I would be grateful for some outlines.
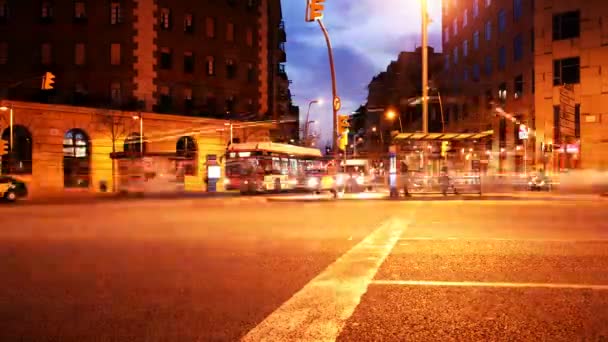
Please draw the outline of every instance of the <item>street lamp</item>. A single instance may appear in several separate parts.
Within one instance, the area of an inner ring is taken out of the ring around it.
[[[143,127],[143,118],[141,114],[141,112],[139,115],[133,116],[134,121],[135,120],[138,120],[140,125],[140,153],[143,158],[144,150],[144,146]]]
[[[427,0],[421,0],[422,22],[422,42],[421,46],[422,52],[422,98],[422,119],[423,123],[422,128],[424,134],[428,133],[428,30],[429,18],[427,10]]]
[[[9,111],[9,151],[12,152],[13,148],[13,141],[14,137],[13,132],[14,120],[13,107],[12,103],[9,107],[5,106],[0,107],[0,111]]]
[[[308,127],[310,111],[312,104],[315,104],[322,105],[323,103],[322,99],[317,99],[315,100],[311,100],[308,105],[308,108],[306,116],[306,121],[305,119],[306,124],[304,128],[304,139],[305,141],[308,137]]]
[[[404,132],[403,131],[403,128],[401,118],[402,117],[395,112],[397,111],[391,110],[390,110],[386,112],[386,118],[391,121],[394,120],[396,116],[397,117],[399,118],[400,129],[400,133]]]

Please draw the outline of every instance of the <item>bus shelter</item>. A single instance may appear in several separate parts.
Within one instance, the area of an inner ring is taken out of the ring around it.
[[[398,175],[390,185],[404,191],[406,183],[410,193],[452,193],[457,194],[472,193],[481,194],[481,176],[487,173],[492,157],[492,130],[482,132],[474,133],[401,133],[394,136],[391,151],[391,159],[392,173]]]

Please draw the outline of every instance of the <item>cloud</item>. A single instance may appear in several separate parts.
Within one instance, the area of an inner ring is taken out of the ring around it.
[[[338,88],[338,92],[342,99],[344,113],[350,113],[366,102],[367,85],[373,76],[379,72],[385,70],[390,61],[396,59],[399,52],[412,50],[420,44],[421,10],[419,0],[385,0],[381,2],[377,0],[333,0],[326,3],[325,17],[324,21],[331,37],[334,50]],[[305,0],[283,0],[283,11],[288,35],[287,50],[288,61],[287,66],[288,75],[293,82],[291,87],[295,102],[301,107],[301,116],[305,116],[309,100],[321,97],[326,100],[326,105],[319,107],[315,105],[311,111],[311,119],[320,120],[323,136],[329,138],[331,133],[331,81],[329,70],[326,43],[317,24],[304,22]],[[434,21],[429,28],[430,45],[440,49],[441,43],[440,6],[442,0],[429,0],[429,14]]]

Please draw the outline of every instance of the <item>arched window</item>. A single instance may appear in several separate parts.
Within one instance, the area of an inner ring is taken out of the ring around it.
[[[5,129],[2,134],[2,139],[8,142],[10,154],[2,158],[2,174],[32,174],[32,150],[33,142],[32,135],[26,127],[19,125],[15,125],[13,128],[13,142],[14,146],[10,146],[10,128]]]
[[[140,154],[143,152],[144,155],[147,151],[147,144],[145,136],[143,137],[143,147],[140,142],[140,133],[132,133],[125,139],[124,146],[124,152],[128,154]],[[142,147],[144,148],[142,152]]]
[[[195,139],[189,136],[184,136],[179,138],[176,144],[176,154],[181,160],[184,166],[184,171],[185,175],[195,176],[197,171],[198,149]]]
[[[63,147],[63,151],[64,187],[71,188],[87,188],[90,184],[90,141],[87,134],[82,129],[71,129],[64,134]]]

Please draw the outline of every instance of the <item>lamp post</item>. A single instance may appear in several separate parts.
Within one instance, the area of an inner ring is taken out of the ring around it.
[[[311,100],[308,105],[308,109],[307,111],[306,118],[305,122],[306,122],[304,129],[304,139],[305,141],[308,137],[308,127],[310,111],[312,104],[316,104],[315,103],[320,105],[322,104],[322,100],[318,99],[316,100]]]
[[[400,133],[403,133],[403,128],[400,114],[398,114],[393,110],[389,110],[388,112],[387,110],[386,117],[387,119],[392,121],[393,120],[397,117],[399,118],[400,129]]]
[[[421,0],[422,22],[422,91],[422,119],[423,125],[422,129],[424,134],[428,133],[428,25],[429,21],[427,9],[427,0]]]
[[[139,115],[133,117],[134,120],[138,120],[139,121],[140,131],[140,154],[143,158],[144,150],[144,144],[143,125],[143,118],[141,113],[139,113]]]
[[[13,136],[14,118],[13,106],[12,103],[9,107],[4,106],[0,107],[1,112],[2,111],[9,111],[9,151],[12,152],[13,148],[14,134]]]

